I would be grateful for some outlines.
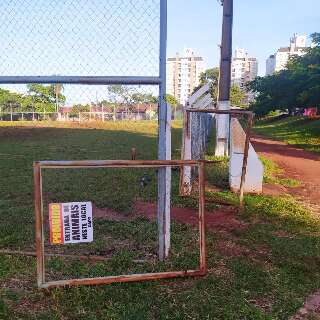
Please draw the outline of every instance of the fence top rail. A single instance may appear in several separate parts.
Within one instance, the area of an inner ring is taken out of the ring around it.
[[[153,168],[162,167],[171,167],[194,166],[198,166],[207,161],[199,160],[78,160],[74,161],[38,161],[34,162],[34,167],[47,168],[89,168],[94,167],[98,168],[109,167],[124,167],[155,167]]]
[[[64,84],[75,84],[98,85],[114,85],[118,84],[129,85],[159,85],[161,81],[160,77],[132,76],[0,76],[0,84],[25,84],[32,83],[55,84],[59,83]]]
[[[245,110],[232,109],[228,110],[209,109],[197,109],[190,108],[186,109],[186,112],[207,113],[223,114],[238,115],[245,115],[253,117],[253,112]]]
[[[223,114],[227,114],[234,115],[232,114],[239,115],[252,115],[253,117],[253,112],[245,110],[233,109],[227,110],[209,109],[199,109],[190,108],[186,109],[186,112],[192,112],[209,113]]]

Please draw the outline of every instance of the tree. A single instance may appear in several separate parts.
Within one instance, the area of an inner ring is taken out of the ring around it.
[[[64,88],[63,84],[59,83],[58,84],[54,84],[53,87],[55,95],[56,110],[58,113],[60,99],[61,95],[61,91],[62,92]]]
[[[313,42],[313,46],[306,49],[305,55],[291,57],[287,65],[286,69],[264,78],[260,77],[248,84],[248,88],[256,94],[256,101],[249,106],[257,114],[262,116],[267,114],[271,111],[279,110],[288,111],[290,114],[295,108],[312,106],[316,107],[320,107],[320,33],[315,33],[311,35]]]
[[[90,105],[88,104],[84,105],[80,104],[76,104],[72,106],[71,111],[72,113],[77,114],[80,112],[90,112]]]
[[[197,91],[199,89],[204,85],[208,83],[210,83],[211,90],[210,88],[210,90],[213,101],[217,101],[218,88],[219,78],[219,68],[217,67],[209,69],[208,69],[200,75],[200,83],[193,91],[193,93]]]
[[[56,108],[56,105],[57,101],[64,102],[66,100],[65,96],[60,93],[57,92],[58,90],[54,84],[52,85],[32,84],[28,84],[27,87],[29,95],[33,96],[34,106],[36,110],[41,112],[46,111],[54,112]],[[62,88],[61,86],[60,89]]]
[[[174,109],[174,112],[173,115],[175,119],[176,115],[178,103],[177,99],[172,95],[171,94],[167,94],[166,97],[166,102],[171,105]]]
[[[245,103],[246,95],[246,94],[238,85],[234,84],[233,86],[232,84],[230,91],[230,95],[231,105],[233,106],[242,107],[242,108],[246,106],[246,101]]]
[[[0,88],[0,105],[2,109],[2,111],[6,111],[10,112],[13,110],[22,109],[21,106],[22,103],[24,98],[23,97],[21,94]]]
[[[109,85],[107,91],[108,89],[108,95],[113,107],[113,114],[114,112],[113,118],[115,122],[116,118],[116,109],[120,107],[121,105],[125,105],[126,110],[127,114],[130,107],[133,102],[132,100],[131,89],[125,86],[119,85]]]
[[[131,94],[131,98],[134,103],[139,104],[137,103],[144,104],[153,104],[158,102],[158,101],[157,97],[154,96],[150,93],[145,93],[135,92]]]

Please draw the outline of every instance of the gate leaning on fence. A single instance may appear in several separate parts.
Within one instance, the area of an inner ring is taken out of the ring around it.
[[[203,159],[207,146],[209,137],[212,127],[213,115],[209,113],[190,113],[185,110],[192,108],[198,110],[202,110],[208,108],[213,108],[213,101],[210,92],[210,85],[206,84],[194,93],[187,101],[183,109],[183,131],[182,146],[181,159],[188,160],[194,159],[195,160]],[[190,195],[192,187],[192,177],[194,173],[191,167],[186,166],[181,170],[180,179],[180,195]]]

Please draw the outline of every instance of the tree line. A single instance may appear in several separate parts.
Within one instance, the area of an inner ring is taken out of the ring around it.
[[[36,84],[27,84],[27,93],[24,94],[16,92],[11,91],[6,89],[0,88],[0,106],[2,112],[16,112],[14,111],[23,112],[55,112],[60,104],[65,102],[66,98],[62,93],[63,85],[59,84],[46,85]]]
[[[0,107],[2,112],[57,112],[60,106],[65,104],[66,97],[63,93],[64,87],[62,84],[53,84],[49,85],[35,84],[27,84],[27,92],[24,94],[0,88]],[[111,108],[115,113],[119,107],[124,107],[128,113],[134,111],[135,105],[138,104],[154,104],[158,103],[158,98],[151,93],[146,93],[140,92],[129,86],[117,85],[109,85],[106,91],[108,98],[94,103],[75,104],[70,107],[70,113],[76,114],[79,112],[90,112],[92,105],[102,109],[107,107]],[[175,109],[178,103],[174,96],[168,94],[166,98],[168,103],[170,103]]]

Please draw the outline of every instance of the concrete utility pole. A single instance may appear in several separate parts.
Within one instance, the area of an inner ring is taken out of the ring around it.
[[[221,50],[220,73],[219,82],[218,105],[219,110],[230,110],[230,98],[231,76],[232,48],[232,37],[233,15],[233,0],[222,0],[223,10],[223,18],[222,33]],[[229,152],[228,150],[229,140],[229,115],[216,115],[216,143],[215,156],[227,156]]]

